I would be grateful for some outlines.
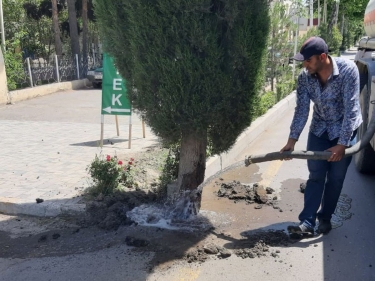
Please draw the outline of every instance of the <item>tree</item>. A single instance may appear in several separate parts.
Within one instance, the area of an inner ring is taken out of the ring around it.
[[[333,32],[338,33],[334,30],[334,26],[337,26],[338,19],[341,18],[341,32],[343,39],[341,48],[345,47],[350,46],[360,38],[363,34],[363,22],[365,10],[369,0],[328,0],[324,2],[328,3],[328,13],[330,16],[328,20],[328,27],[326,27],[330,35],[327,37],[338,36],[331,33]],[[315,8],[317,8],[317,0],[315,0]]]
[[[71,48],[72,56],[75,56],[77,53],[80,58],[80,48],[78,30],[77,18],[76,13],[75,4],[76,0],[67,0],[68,10],[69,23],[69,27],[71,43]]]
[[[82,50],[83,58],[85,67],[86,66],[88,54],[87,50],[87,46],[88,42],[87,43],[88,27],[88,11],[87,0],[82,0],[82,23],[83,27]]]
[[[57,0],[52,0],[52,16],[53,26],[55,41],[55,49],[56,55],[62,56],[62,44],[60,36],[61,36],[60,33],[59,21],[58,12]]]
[[[204,178],[206,163],[206,148],[209,141],[214,154],[229,150],[238,136],[250,123],[253,117],[255,98],[263,84],[266,49],[269,27],[268,0],[143,0],[116,1],[112,0],[96,0],[95,5],[95,12],[104,46],[104,50],[114,57],[117,68],[126,81],[128,94],[134,108],[138,110],[155,133],[168,143],[179,142],[181,146],[178,182],[180,192],[195,191]],[[199,204],[200,196],[193,199]]]
[[[281,2],[275,2],[272,6],[270,10],[270,32],[269,47],[270,51],[267,65],[270,71],[267,76],[271,78],[271,90],[274,91],[274,84],[276,79],[276,84],[284,76],[290,71],[289,64],[289,58],[293,53],[294,44],[289,39],[290,31],[295,31],[296,25],[292,21],[291,17],[294,16],[287,13],[287,5]]]
[[[336,0],[332,2],[332,4],[331,13],[328,22],[328,36],[330,36],[332,35],[333,27],[337,25],[338,18],[339,6],[339,0]]]

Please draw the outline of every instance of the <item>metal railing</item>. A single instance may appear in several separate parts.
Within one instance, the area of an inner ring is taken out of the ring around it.
[[[23,73],[20,73],[16,81],[18,89],[35,86],[68,81],[83,79],[87,77],[87,71],[94,68],[102,66],[102,61],[101,57],[89,57],[85,60],[77,55],[75,55],[73,59],[55,55],[53,61],[47,61],[42,59],[32,60],[30,58],[26,58],[24,62]]]

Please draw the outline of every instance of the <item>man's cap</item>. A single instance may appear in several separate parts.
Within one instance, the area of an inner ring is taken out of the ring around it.
[[[308,59],[312,56],[315,55],[319,55],[323,53],[328,54],[329,51],[326,43],[322,38],[318,37],[311,37],[305,41],[301,48],[299,53],[296,54],[293,58],[294,60],[299,61],[303,61]]]

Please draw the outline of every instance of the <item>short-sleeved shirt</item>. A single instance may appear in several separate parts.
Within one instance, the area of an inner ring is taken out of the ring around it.
[[[362,123],[362,116],[359,101],[359,73],[356,65],[352,61],[341,58],[333,58],[329,56],[333,66],[333,72],[323,88],[315,74],[311,75],[304,69],[298,77],[297,96],[297,104],[295,110],[294,117],[290,129],[291,129],[289,137],[294,139],[298,139],[308,119],[310,107],[310,100],[314,103],[312,120],[310,128],[310,132],[319,137],[327,130],[330,141],[338,137],[338,143],[349,147],[352,134]]]

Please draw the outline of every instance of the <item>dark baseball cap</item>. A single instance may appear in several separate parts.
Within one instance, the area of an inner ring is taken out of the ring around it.
[[[299,61],[303,61],[308,59],[312,56],[315,55],[319,55],[323,53],[328,54],[329,51],[326,43],[322,38],[318,37],[311,37],[305,41],[301,48],[299,53],[296,54],[293,58],[294,60]]]

